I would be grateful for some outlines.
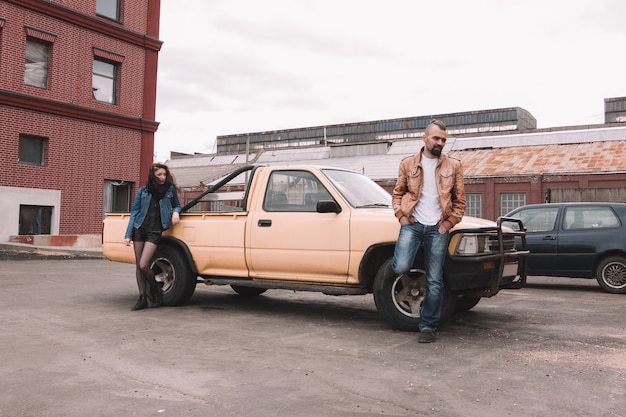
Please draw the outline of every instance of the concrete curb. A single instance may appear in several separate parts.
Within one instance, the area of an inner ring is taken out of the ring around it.
[[[29,244],[24,244],[4,242],[0,244],[0,260],[22,260],[45,259],[104,259],[101,248],[82,247],[40,246],[36,246]]]

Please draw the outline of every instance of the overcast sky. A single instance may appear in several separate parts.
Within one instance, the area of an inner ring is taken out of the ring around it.
[[[626,96],[626,23],[626,2],[621,0],[457,0],[435,1],[407,0],[161,0],[160,38],[164,43],[159,55],[156,147],[157,161],[169,160],[170,151],[213,153],[216,136],[222,135],[518,106],[534,115],[540,128],[604,122],[604,98]]]

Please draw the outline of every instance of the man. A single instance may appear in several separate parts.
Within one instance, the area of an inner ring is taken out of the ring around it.
[[[409,273],[420,245],[424,244],[425,254],[426,293],[420,309],[420,335],[418,341],[422,343],[434,342],[441,314],[443,295],[443,265],[449,241],[449,230],[461,220],[466,206],[463,175],[461,162],[442,153],[447,137],[446,125],[441,121],[434,119],[428,124],[422,137],[424,145],[419,153],[402,160],[399,167],[398,179],[392,194],[392,198],[394,213],[401,225],[392,263],[392,267],[395,273],[400,275]]]

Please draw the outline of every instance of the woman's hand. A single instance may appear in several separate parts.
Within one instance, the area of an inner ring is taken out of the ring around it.
[[[129,238],[125,238],[124,241],[125,246],[130,246],[131,239]]]
[[[179,223],[180,219],[179,213],[175,211],[172,215],[172,225],[175,225]]]

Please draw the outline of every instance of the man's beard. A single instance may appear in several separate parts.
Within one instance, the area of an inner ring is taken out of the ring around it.
[[[435,156],[440,156],[442,151],[442,148],[433,147],[432,151],[431,149],[431,154]]]

